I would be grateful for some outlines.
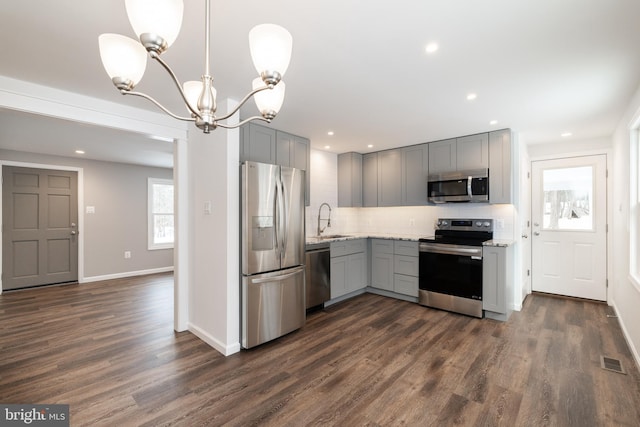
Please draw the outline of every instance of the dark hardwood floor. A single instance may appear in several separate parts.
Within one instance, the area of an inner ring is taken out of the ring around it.
[[[528,296],[522,312],[515,312],[507,323],[470,318],[370,294],[366,294],[309,316],[305,328],[268,344],[225,358],[189,333],[175,333],[172,329],[172,275],[156,275],[81,285],[71,285],[5,293],[0,296],[0,403],[69,403],[72,425],[110,426],[149,425],[255,425],[492,426],[640,426],[640,377],[616,319],[606,316],[613,310],[604,304],[539,295]],[[600,369],[600,355],[621,359],[628,374],[624,375]]]

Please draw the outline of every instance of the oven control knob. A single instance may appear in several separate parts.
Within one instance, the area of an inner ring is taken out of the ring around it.
[[[490,227],[491,223],[490,225],[490,222],[484,222],[483,225],[485,227]]]
[[[478,227],[481,227],[482,226],[482,222],[478,221],[474,224]]]
[[[441,221],[441,224],[439,225],[443,226],[447,226],[448,224],[448,222],[446,221]]]

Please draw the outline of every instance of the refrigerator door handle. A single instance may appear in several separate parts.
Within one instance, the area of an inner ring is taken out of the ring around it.
[[[250,282],[252,284],[260,284],[269,282],[280,281],[285,280],[296,275],[300,274],[300,270],[297,270],[294,272],[282,275],[269,277],[265,278],[261,278],[251,279]]]
[[[280,179],[279,184],[281,188],[282,202],[283,200],[282,207],[282,222],[283,226],[282,231],[282,251],[284,255],[287,250],[288,243],[289,223],[289,219],[287,214],[289,205],[288,204],[288,199],[286,190],[283,182]]]
[[[276,243],[277,249],[281,257],[283,256],[284,252],[284,218],[285,214],[284,199],[282,191],[282,186],[281,179],[278,177],[275,184],[276,188],[276,208],[277,212],[276,225],[276,236],[277,241]]]

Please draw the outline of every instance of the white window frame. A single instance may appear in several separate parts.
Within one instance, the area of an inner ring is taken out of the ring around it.
[[[630,280],[640,293],[640,194],[640,122],[637,125],[632,127],[630,131],[630,163],[629,210],[629,270]]]
[[[154,200],[153,201],[154,193],[153,186],[157,184],[162,185],[170,185],[174,187],[174,196],[175,194],[175,189],[173,180],[169,179],[154,178],[148,177],[148,204],[147,202],[148,209],[148,250],[173,249],[175,240],[175,207],[171,215],[174,215],[174,241],[169,243],[154,243],[154,217],[155,213],[153,212]],[[165,212],[163,215],[167,215]]]

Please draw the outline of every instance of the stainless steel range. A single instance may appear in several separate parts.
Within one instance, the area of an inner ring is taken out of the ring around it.
[[[482,304],[482,242],[493,239],[493,219],[438,219],[434,239],[420,239],[419,268],[419,304],[477,317],[483,317]]]

